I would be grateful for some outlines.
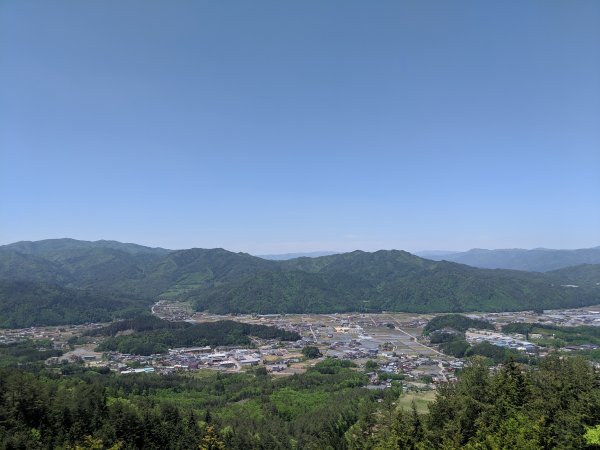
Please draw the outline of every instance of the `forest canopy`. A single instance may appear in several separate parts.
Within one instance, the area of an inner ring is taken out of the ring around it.
[[[117,351],[123,353],[142,355],[165,353],[171,348],[194,346],[252,346],[251,336],[263,339],[276,339],[286,341],[295,341],[301,338],[298,333],[285,330],[272,326],[248,324],[230,320],[196,323],[166,321],[152,316],[144,316],[135,319],[116,322],[106,327],[91,331],[88,335],[103,335],[110,336],[98,345],[98,351]],[[116,335],[128,329],[134,333],[123,335]]]
[[[400,407],[399,399],[404,395],[400,387],[392,387],[383,391],[365,389],[368,378],[349,361],[325,359],[304,373],[286,377],[273,377],[260,370],[231,374],[204,372],[198,375],[165,375],[145,374],[125,376],[82,368],[61,372],[31,368],[29,372],[14,368],[0,369],[0,449],[96,448],[151,449],[197,448],[208,442],[218,443],[218,448],[245,449],[335,449],[346,450],[462,448],[467,449],[494,448],[541,450],[551,448],[579,449],[592,448],[600,418],[600,392],[598,375],[585,360],[551,355],[533,369],[510,362],[497,372],[490,372],[489,366],[478,360],[464,370],[457,384],[441,385],[426,414]]]

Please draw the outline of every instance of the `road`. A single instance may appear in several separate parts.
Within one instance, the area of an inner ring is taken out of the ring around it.
[[[412,338],[413,341],[419,345],[437,354],[446,357],[448,356],[444,354],[435,349],[425,345],[421,343],[416,340],[416,337],[405,331],[400,327],[400,323],[392,316],[388,314],[388,316],[396,325],[396,329],[400,331],[402,333]]]

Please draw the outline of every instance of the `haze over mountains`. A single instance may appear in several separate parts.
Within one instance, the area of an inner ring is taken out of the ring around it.
[[[475,267],[494,269],[504,269],[545,272],[582,264],[600,264],[600,246],[592,248],[580,249],[549,249],[545,248],[527,249],[496,249],[492,250],[475,248],[464,252],[437,250],[427,250],[413,253],[420,257],[437,261],[443,260],[465,264]],[[320,252],[255,255],[265,259],[276,260],[287,260],[302,257],[317,257],[337,254],[341,252],[322,251]]]
[[[496,250],[474,249],[464,252],[431,251],[417,252],[419,256],[434,260],[445,260],[482,268],[497,269],[506,269],[545,272],[582,264],[600,264],[600,246],[594,248],[567,250],[561,250],[538,248],[529,250],[523,249],[500,249]]]
[[[600,265],[583,265],[545,273],[476,268],[454,262],[428,260],[403,251],[383,250],[371,253],[361,251],[310,258],[306,257],[277,261],[219,249],[168,250],[112,241],[87,242],[70,239],[58,239],[34,242],[21,242],[0,247],[0,325],[6,326],[95,321],[134,315],[144,311],[159,297],[191,301],[197,309],[221,313],[324,313],[348,311],[378,311],[385,310],[426,312],[467,311],[495,311],[578,306],[600,303]]]
[[[255,255],[263,259],[276,260],[286,260],[298,258],[303,257],[311,257],[311,258],[323,256],[327,256],[339,253],[340,252],[324,251],[320,251],[316,252],[309,252],[301,253],[303,252],[293,253],[273,254]]]

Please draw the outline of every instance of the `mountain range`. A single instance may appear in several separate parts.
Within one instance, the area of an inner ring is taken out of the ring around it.
[[[474,249],[464,252],[432,251],[426,251],[415,253],[419,256],[434,260],[444,260],[468,265],[481,268],[496,269],[506,269],[545,272],[582,264],[600,264],[600,246],[594,248],[567,250],[560,250],[540,248],[532,249],[500,249],[496,250]]]
[[[339,253],[340,252],[322,251],[317,251],[319,252],[295,253],[271,254],[255,255],[263,259],[274,260],[285,260],[294,259],[302,257],[308,257],[313,258],[323,256],[327,256]]]
[[[383,250],[371,253],[360,251],[316,257],[303,257],[285,260],[269,260],[243,253],[236,253],[221,249],[204,249],[170,250],[109,241],[86,242],[69,239],[34,241],[0,246],[0,326],[11,326],[84,322],[131,316],[146,310],[158,297],[191,301],[197,309],[221,313],[326,313],[348,311],[396,311],[429,312],[495,311],[573,307],[600,303],[600,265],[583,265],[542,273],[495,269],[483,269],[448,261],[435,261],[397,250]]]

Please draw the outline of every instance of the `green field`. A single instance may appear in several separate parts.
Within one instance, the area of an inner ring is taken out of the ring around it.
[[[412,403],[414,400],[418,413],[423,414],[428,413],[428,405],[434,401],[436,396],[436,391],[432,390],[427,391],[417,392],[412,392],[404,394],[399,398],[398,402],[398,406],[407,411],[412,408]]]

